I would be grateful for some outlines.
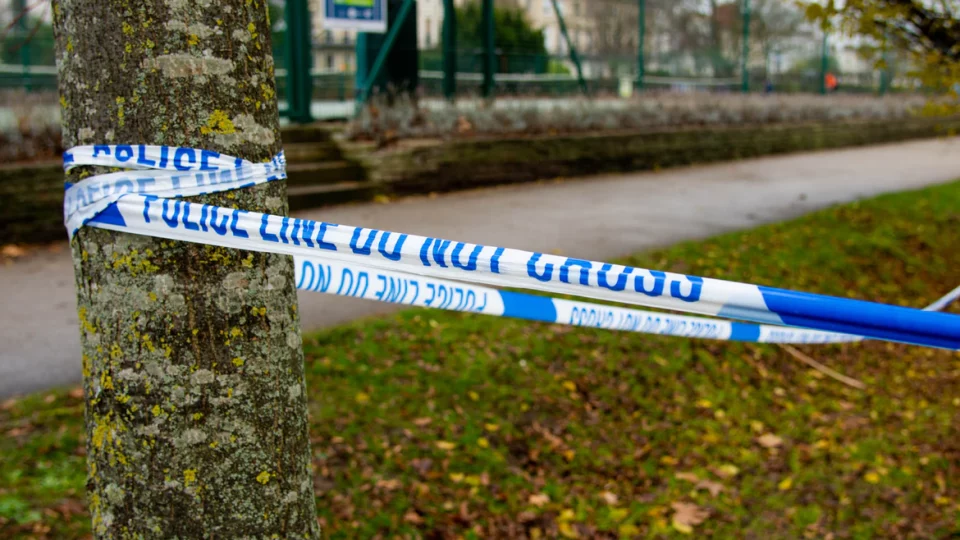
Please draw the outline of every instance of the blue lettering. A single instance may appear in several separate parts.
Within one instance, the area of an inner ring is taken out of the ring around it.
[[[269,221],[269,215],[263,213],[261,221],[260,234],[262,239],[266,241],[273,242],[279,242],[278,236],[267,232],[267,228]]]
[[[203,204],[201,207],[200,228],[201,226],[202,231],[207,232],[208,228],[206,223],[208,215],[208,205]]]
[[[116,185],[115,193],[119,193],[121,188],[124,189],[123,193],[131,193],[135,191],[134,183],[130,180],[125,178],[117,181],[115,185]]]
[[[233,235],[239,238],[249,238],[249,234],[244,230],[239,228],[238,224],[239,216],[241,213],[245,214],[249,211],[236,209],[233,212],[231,224],[231,231]]]
[[[491,266],[491,272],[496,274],[500,273],[499,261],[506,249],[499,247],[491,258],[490,268]]]
[[[391,233],[389,232],[384,232],[380,239],[378,250],[381,255],[386,258],[393,261],[399,261],[402,256],[401,251],[402,247],[408,236],[407,234],[401,234],[398,239],[392,253],[388,253],[386,249],[387,243]]]
[[[433,249],[433,257],[435,262],[441,267],[446,268],[447,266],[444,258],[446,250],[449,248],[451,242],[448,240],[443,240],[439,239],[434,242]]]
[[[159,168],[164,169],[168,166],[168,159],[169,147],[165,146],[161,146],[160,151],[160,157]]]
[[[626,267],[624,271],[620,273],[615,284],[610,285],[607,279],[607,274],[612,268],[612,264],[605,264],[598,273],[598,280],[599,286],[614,291],[622,291],[625,289],[628,277],[627,276],[632,273],[633,269],[632,267]]]
[[[286,232],[289,225],[288,218],[284,217],[281,220],[281,227],[279,233],[280,240],[284,243],[288,245],[289,241],[286,235]]]
[[[430,247],[434,239],[428,237],[425,241],[421,248],[420,253],[420,258],[423,265],[427,267],[431,266],[428,256]]]
[[[110,145],[94,145],[93,159],[97,157],[102,153],[108,156],[110,155]]]
[[[225,236],[227,232],[227,223],[229,219],[229,216],[224,216],[222,220],[218,226],[217,222],[219,207],[211,206],[211,212],[210,225],[217,234],[221,236]]]
[[[174,155],[174,165],[177,170],[184,171],[191,170],[192,166],[182,166],[183,158],[185,155],[190,164],[196,164],[196,157],[194,149],[184,148],[177,148]]]
[[[559,277],[562,282],[569,284],[569,268],[573,266],[577,266],[581,267],[579,281],[581,285],[589,285],[589,278],[590,274],[589,270],[593,267],[589,261],[571,258],[568,258],[560,268],[559,273]]]
[[[323,239],[328,227],[338,227],[337,224],[322,222],[319,224],[319,228],[316,240],[318,248],[333,251],[337,251],[336,245],[332,243],[324,242]]]
[[[219,167],[209,165],[209,159],[212,158],[216,159],[220,157],[220,153],[213,151],[205,150],[201,150],[201,163],[200,170],[215,170]]]
[[[290,234],[290,237],[294,244],[298,246],[300,245],[300,240],[299,242],[298,234],[300,230],[300,225],[303,220],[295,219],[294,218],[293,223],[294,223],[293,228]]]
[[[546,264],[542,275],[537,272],[536,264],[544,254],[539,253],[534,253],[528,261],[527,266],[528,275],[542,282],[548,282],[552,280],[553,269],[554,265],[550,263]]]
[[[149,211],[150,203],[151,201],[155,201],[159,199],[159,197],[154,195],[144,195],[144,208],[143,215],[145,223],[150,223]]]
[[[681,292],[681,283],[677,281],[671,282],[671,296],[686,302],[695,302],[699,300],[702,292],[703,280],[701,277],[691,276],[686,276],[692,285],[690,294],[685,296]]]
[[[136,180],[138,184],[138,193],[143,193],[147,191],[147,186],[155,183],[157,181],[153,178],[137,178]]]
[[[116,150],[115,156],[118,162],[125,162],[131,159],[134,155],[134,151],[130,145],[117,145]]]
[[[636,292],[642,293],[652,297],[657,297],[663,294],[666,273],[659,271],[647,271],[653,276],[654,280],[653,287],[650,289],[646,289],[644,285],[645,278],[642,274],[635,277],[634,286]]]
[[[156,165],[156,161],[147,159],[145,145],[138,145],[138,154],[137,163],[143,165],[150,167],[154,167]]]
[[[187,230],[200,230],[199,224],[190,222],[189,219],[189,213],[191,204],[187,203],[184,203],[183,208],[183,222]]]
[[[466,265],[462,265],[459,260],[459,256],[465,247],[465,243],[457,243],[451,255],[451,262],[456,267],[471,272],[476,271],[477,267],[477,260],[479,255],[483,248],[481,245],[477,245],[472,251],[468,259],[468,263]]]
[[[176,228],[177,226],[180,210],[181,201],[172,201],[169,199],[163,199],[162,206],[162,218],[170,228]],[[170,203],[173,202],[173,210],[172,217],[168,217],[168,203]]]
[[[316,222],[309,220],[304,220],[303,225],[301,238],[305,242],[308,247],[313,248],[314,245],[311,239],[313,233],[316,226]]]
[[[375,240],[378,230],[370,230],[370,234],[365,242],[363,247],[358,247],[359,243],[359,240],[364,229],[360,228],[356,228],[352,236],[350,243],[350,247],[355,254],[370,255],[372,251],[372,246]]]

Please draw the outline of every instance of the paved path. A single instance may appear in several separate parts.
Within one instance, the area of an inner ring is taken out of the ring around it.
[[[341,223],[568,255],[587,259],[608,259],[656,246],[790,218],[825,206],[878,194],[945,182],[960,177],[960,138],[955,138],[753,160],[651,173],[612,175],[556,183],[534,184],[404,200],[387,205],[365,204],[304,212],[303,216]],[[65,244],[61,244],[0,267],[0,393],[0,397],[75,382],[80,378],[79,333],[75,310],[72,265]],[[300,296],[304,328],[314,329],[393,310],[393,305],[308,293]]]

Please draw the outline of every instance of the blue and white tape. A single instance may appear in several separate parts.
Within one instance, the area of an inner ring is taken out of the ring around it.
[[[320,256],[326,260],[404,274],[543,291],[775,325],[791,326],[950,349],[960,349],[960,316],[772,288],[498,247],[473,244],[218,207],[160,197],[156,194],[112,193],[105,209],[89,221],[90,225],[124,232],[257,251],[287,254],[300,257]],[[173,186],[163,197],[182,196],[188,193]],[[72,150],[71,157],[75,165],[93,164],[82,160]],[[221,190],[226,185],[204,186],[207,191]],[[182,159],[181,166],[192,166],[199,170],[199,163],[186,164]],[[91,154],[83,154],[83,159],[92,159]],[[109,147],[115,156],[117,147]]]
[[[864,338],[845,334],[703,318],[640,310],[505,291],[489,287],[346,264],[317,257],[295,256],[297,289],[410,306],[479,314],[566,325],[681,337],[764,343],[819,344],[854,342]]]
[[[131,169],[126,171],[88,177],[68,187],[64,200],[65,224],[71,237],[83,225],[125,194],[133,193],[175,198],[239,189],[271,181],[285,179],[285,159],[282,151],[269,162],[256,164],[242,159],[223,155],[212,151],[152,145],[97,145],[75,147],[64,154],[64,170],[83,165],[90,165]]]

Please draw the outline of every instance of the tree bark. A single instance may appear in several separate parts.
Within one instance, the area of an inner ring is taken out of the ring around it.
[[[102,538],[227,538],[250,537],[311,538],[319,536],[312,485],[303,361],[291,258],[84,228],[72,242],[82,340],[88,462],[88,497],[95,535]],[[80,144],[162,144],[208,149],[258,162],[266,161],[281,149],[266,0],[55,0],[53,4],[65,148]],[[276,182],[248,189],[194,198],[204,203],[279,214],[287,211],[285,185]],[[102,170],[81,166],[68,174],[68,181]]]

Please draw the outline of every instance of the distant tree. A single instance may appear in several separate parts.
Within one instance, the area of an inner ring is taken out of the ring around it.
[[[860,48],[862,53],[874,59],[878,68],[885,68],[884,52],[891,49],[904,52],[916,68],[915,74],[927,88],[949,92],[959,101],[945,112],[960,112],[960,0],[850,0],[840,3],[835,0],[824,2],[804,2],[807,17],[827,30],[836,26],[845,33],[866,38],[873,45]]]
[[[498,7],[494,11],[496,49],[502,54],[508,56],[519,55],[546,55],[543,30],[534,28],[526,18],[524,11],[517,7]],[[457,25],[457,47],[465,50],[481,48],[483,31],[481,4],[475,0],[456,9]]]

